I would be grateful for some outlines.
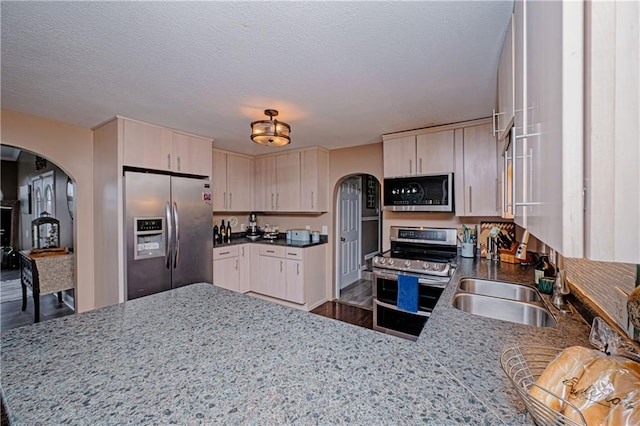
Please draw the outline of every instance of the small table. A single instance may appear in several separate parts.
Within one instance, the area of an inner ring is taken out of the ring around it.
[[[28,251],[21,251],[20,253],[22,296],[22,311],[26,311],[27,301],[27,287],[31,288],[34,301],[34,320],[36,323],[40,321],[40,308],[39,303],[40,295],[58,293],[58,301],[62,303],[62,291],[75,288],[74,269],[74,254],[60,254],[46,256],[36,257],[31,256]]]

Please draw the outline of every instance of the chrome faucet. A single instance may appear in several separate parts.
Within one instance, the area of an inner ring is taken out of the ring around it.
[[[555,280],[553,288],[553,292],[551,300],[552,304],[562,313],[566,313],[570,312],[569,306],[565,303],[564,297],[570,293],[570,290],[565,278],[565,274],[563,270],[558,269]]]

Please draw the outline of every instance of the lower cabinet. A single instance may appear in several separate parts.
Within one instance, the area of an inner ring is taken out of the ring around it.
[[[289,302],[303,309],[310,310],[326,301],[326,245],[318,245],[305,248],[250,243],[240,245],[217,247],[213,249],[213,267],[214,285],[234,291],[244,293],[248,292],[270,297],[277,301]]]
[[[226,247],[218,247],[213,249],[213,285],[235,291],[240,291],[240,283],[239,246],[228,246]]]

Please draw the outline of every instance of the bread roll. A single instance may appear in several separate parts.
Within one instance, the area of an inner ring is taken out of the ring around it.
[[[563,399],[567,400],[573,384],[577,383],[584,373],[585,366],[590,364],[594,360],[604,355],[601,352],[583,347],[579,346],[574,346],[565,349],[553,360],[549,364],[536,382],[537,385],[541,387]],[[532,386],[530,390],[530,395],[554,410],[561,412],[563,408],[559,399],[548,393],[536,386]]]

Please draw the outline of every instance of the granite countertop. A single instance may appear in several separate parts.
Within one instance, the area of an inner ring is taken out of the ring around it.
[[[284,233],[281,233],[279,238],[274,240],[269,240],[260,238],[254,241],[248,238],[243,234],[233,234],[230,243],[215,243],[213,248],[230,246],[250,243],[271,245],[291,247],[298,247],[303,248],[325,244],[329,241],[326,235],[320,235],[320,242],[316,243],[312,243],[311,241],[305,242],[287,241]]]
[[[523,269],[518,265],[490,262],[483,259],[469,259],[459,257],[457,261],[458,267],[450,283],[443,293],[416,344],[427,349],[433,357],[459,380],[464,383],[466,388],[483,401],[489,409],[508,424],[533,424],[510,381],[500,367],[500,356],[505,349],[516,346],[544,346],[562,348],[574,345],[590,346],[588,339],[590,327],[577,313],[562,315],[551,303],[548,295],[542,295],[549,310],[557,320],[557,327],[537,327],[517,324],[473,315],[454,308],[451,302],[460,279],[467,277],[473,277],[534,285],[533,268]]]
[[[215,423],[234,424],[331,424],[342,423],[369,424],[442,424],[463,423],[486,424],[522,424],[530,421],[499,365],[499,356],[504,347],[517,344],[541,344],[560,347],[575,344],[585,344],[589,326],[575,318],[559,318],[558,328],[542,329],[472,316],[451,307],[451,299],[459,278],[471,275],[530,283],[532,274],[512,265],[494,265],[462,258],[456,273],[416,343],[205,284],[196,284],[93,311],[12,330],[2,333],[2,392],[8,407],[9,420],[16,424],[126,424],[208,424]]]

